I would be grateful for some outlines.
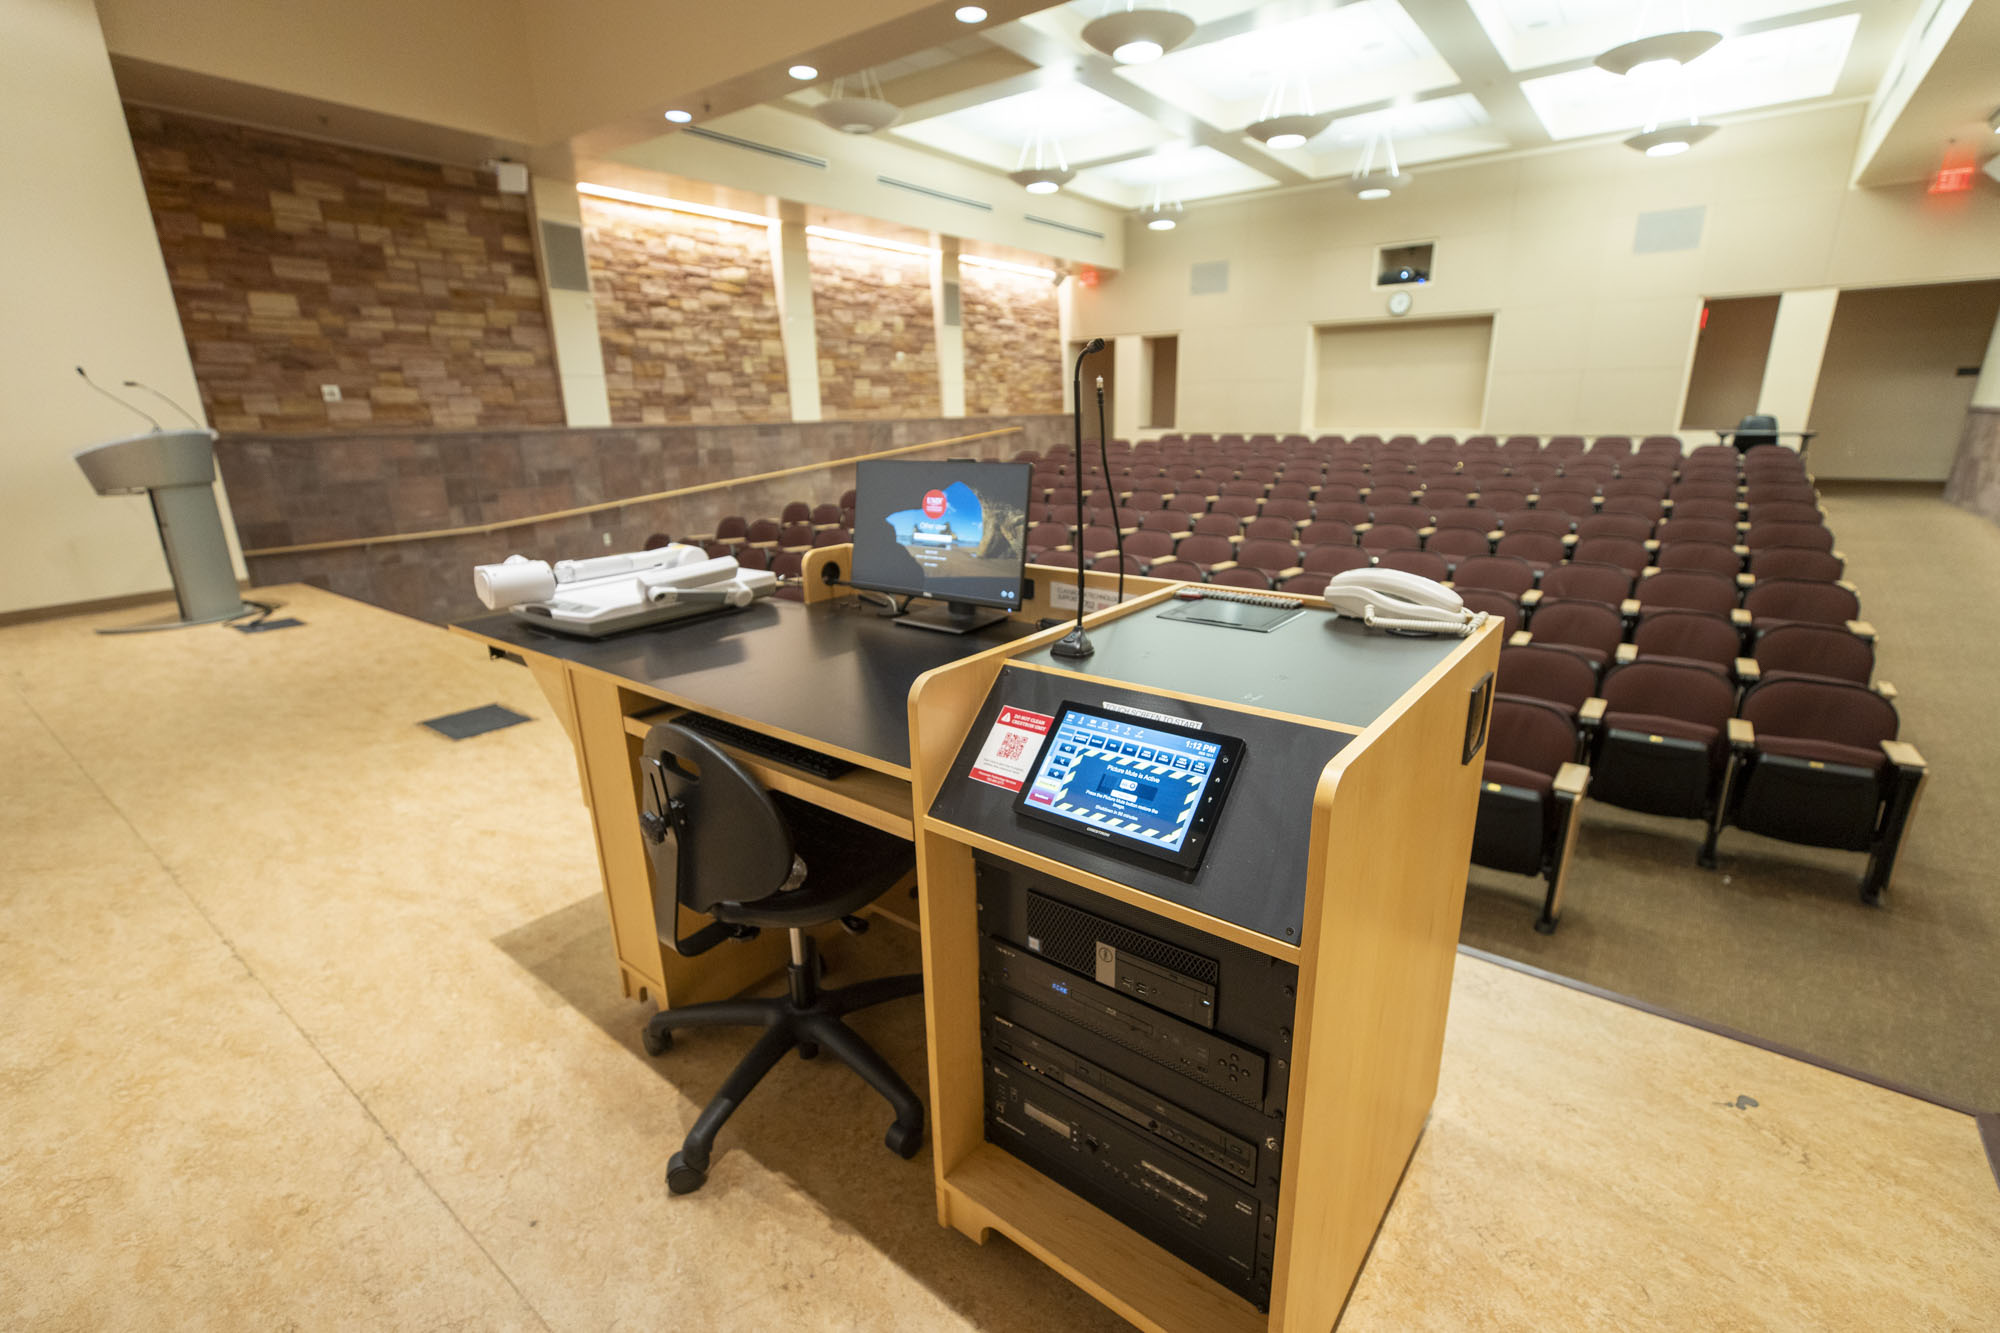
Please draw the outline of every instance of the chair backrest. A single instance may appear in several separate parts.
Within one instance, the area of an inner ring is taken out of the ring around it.
[[[1428,505],[1390,502],[1377,504],[1372,509],[1373,521],[1378,524],[1387,524],[1419,529],[1431,526],[1435,516],[1434,512]]]
[[[1517,600],[1508,594],[1487,589],[1459,589],[1459,595],[1466,608],[1497,617],[1503,624],[1503,640],[1518,632],[1522,626],[1521,608]]]
[[[1221,495],[1211,506],[1212,512],[1233,514],[1245,518],[1257,516],[1259,509],[1259,502],[1255,497],[1240,495]]]
[[[1601,653],[1607,658],[1614,652],[1623,635],[1623,620],[1616,609],[1597,602],[1555,600],[1542,602],[1537,608],[1532,619],[1531,628],[1537,641],[1588,648]]]
[[[1134,555],[1147,560],[1163,558],[1176,552],[1175,538],[1171,533],[1157,530],[1142,530],[1124,536],[1124,549],[1127,554]]]
[[[1673,510],[1673,521],[1700,520],[1723,522],[1733,525],[1737,521],[1738,513],[1734,500],[1690,497],[1675,502]]]
[[[1496,545],[1494,554],[1520,557],[1531,562],[1553,565],[1563,560],[1565,553],[1564,545],[1559,537],[1542,531],[1507,532]]]
[[[1677,509],[1682,501],[1693,499],[1728,501],[1733,507],[1738,490],[1733,479],[1716,480],[1683,480],[1672,487],[1669,494]]]
[[[1757,734],[1818,741],[1869,749],[1898,736],[1899,720],[1895,706],[1867,686],[1850,682],[1781,677],[1758,683],[1745,693],[1740,715],[1754,726]]]
[[[1196,566],[1189,562],[1178,560],[1167,560],[1152,564],[1146,571],[1150,578],[1191,582],[1201,582],[1203,572]]]
[[[1440,583],[1447,581],[1451,574],[1449,562],[1442,555],[1426,550],[1391,549],[1383,552],[1376,561],[1379,567],[1416,574]]]
[[[1604,484],[1602,492],[1607,501],[1612,499],[1638,497],[1658,501],[1664,499],[1671,484],[1671,477],[1663,473],[1648,473],[1630,474],[1621,472],[1620,478]]]
[[[789,547],[810,546],[813,534],[810,524],[803,522],[784,524],[779,539],[781,545]]]
[[[1464,529],[1438,529],[1427,539],[1425,549],[1454,559],[1484,556],[1490,553],[1491,545],[1483,532]]]
[[[1512,511],[1525,511],[1528,492],[1515,485],[1499,486],[1482,487],[1481,498],[1481,508],[1503,514]]]
[[[1255,568],[1240,566],[1234,569],[1211,571],[1206,580],[1212,584],[1258,590],[1270,590],[1272,579],[1264,572]]]
[[[1828,582],[1838,581],[1844,575],[1844,561],[1831,553],[1800,547],[1770,547],[1752,553],[1749,571],[1758,580],[1789,578]]]
[[[1504,512],[1501,525],[1502,530],[1509,534],[1528,532],[1550,534],[1559,537],[1567,535],[1573,530],[1574,523],[1566,513],[1537,509],[1521,509]]]
[[[774,520],[760,519],[750,523],[746,531],[747,540],[751,542],[774,542],[779,540],[782,530],[780,524]]]
[[[1204,513],[1194,517],[1193,532],[1208,535],[1218,535],[1226,538],[1237,535],[1243,530],[1244,525],[1243,520],[1234,515],[1225,513]]]
[[[1379,552],[1395,549],[1420,549],[1421,538],[1416,528],[1395,524],[1378,523],[1360,535],[1361,547],[1372,552]]]
[[[670,722],[651,727],[644,741],[640,766],[643,814],[663,822],[666,838],[648,846],[655,872],[655,892],[697,912],[709,912],[720,903],[757,900],[777,891],[790,877],[794,855],[791,832],[772,796],[750,772],[705,737]]]
[[[1236,559],[1238,564],[1270,573],[1300,566],[1301,552],[1289,540],[1251,539],[1245,541],[1237,548]]]
[[[1860,615],[1858,598],[1853,591],[1837,584],[1797,579],[1758,580],[1745,594],[1743,604],[1755,619],[1805,622],[1841,626]]]
[[[1727,618],[1737,604],[1737,587],[1732,577],[1695,570],[1662,571],[1638,582],[1636,597],[1642,608],[1649,610],[1668,609],[1695,610]]]
[[[1650,564],[1650,555],[1643,541],[1631,538],[1614,536],[1596,536],[1579,540],[1573,549],[1572,560],[1581,563],[1599,563],[1615,565],[1628,570],[1635,576]]]
[[[1026,536],[1026,545],[1032,549],[1039,549],[1067,545],[1070,539],[1070,530],[1068,526],[1060,523],[1037,523],[1030,528]],[[1101,533],[1109,530],[1097,529]],[[1106,547],[1112,544],[1107,542]]]
[[[841,507],[835,504],[822,504],[814,507],[811,513],[810,522],[815,525],[833,525],[841,522]]]
[[[1289,542],[1297,533],[1297,528],[1293,521],[1281,516],[1261,516],[1243,525],[1242,533],[1249,540],[1272,540]]]
[[[1541,585],[1544,598],[1589,601],[1615,607],[1631,595],[1634,577],[1631,571],[1619,565],[1593,562],[1576,561],[1552,567],[1542,578]]]
[[[1143,512],[1140,518],[1140,525],[1144,530],[1166,532],[1181,532],[1190,530],[1193,526],[1193,516],[1185,511],[1161,509],[1151,509]]]
[[[1777,546],[1799,547],[1826,552],[1832,551],[1833,535],[1829,529],[1816,524],[1782,523],[1772,524],[1768,523],[1751,527],[1744,539],[1744,544],[1753,550]]]
[[[718,540],[742,538],[746,535],[748,526],[745,517],[731,515],[723,518],[718,522],[715,535]]]
[[[1121,565],[1121,557],[1114,552],[1110,554],[1101,554],[1094,557],[1089,561],[1088,568],[1093,571],[1104,571],[1117,572]],[[1123,572],[1130,574],[1143,574],[1146,567],[1139,557],[1129,554],[1122,556]]]
[[[1596,692],[1596,674],[1583,659],[1559,647],[1531,644],[1502,647],[1496,683],[1499,693],[1552,701],[1574,711]]]
[[[1607,712],[1664,716],[1715,728],[1719,744],[1735,704],[1735,686],[1724,676],[1704,666],[1651,660],[1643,658],[1613,668],[1606,676],[1600,691],[1607,704]]]
[[[1094,553],[1113,549],[1119,546],[1121,536],[1116,529],[1106,525],[1093,524],[1085,526],[1080,540],[1077,544],[1080,550]]]
[[[1489,589],[1515,598],[1535,586],[1535,570],[1525,560],[1511,556],[1486,555],[1468,557],[1457,564],[1454,571],[1454,588],[1462,594],[1469,589]]]
[[[1754,501],[1749,504],[1748,521],[1754,526],[1775,523],[1794,523],[1820,525],[1824,523],[1824,515],[1816,504],[1797,501]]]
[[[1286,500],[1309,501],[1312,497],[1312,486],[1303,480],[1282,480],[1272,486],[1269,497],[1273,500]]]
[[[1649,519],[1633,515],[1612,513],[1599,513],[1579,520],[1576,533],[1580,540],[1601,537],[1615,537],[1643,542],[1652,536],[1654,525]]]
[[[1680,541],[1662,545],[1655,554],[1654,564],[1662,570],[1695,570],[1734,578],[1741,569],[1741,560],[1731,546],[1713,542]]]
[[[1297,523],[1311,520],[1314,516],[1314,508],[1310,501],[1299,499],[1284,499],[1274,498],[1265,500],[1261,512],[1263,516],[1284,518]]]
[[[1191,535],[1182,539],[1175,553],[1179,558],[1203,567],[1232,560],[1236,550],[1227,539],[1218,536],[1200,535]]]
[[[1298,543],[1307,548],[1323,545],[1356,545],[1357,540],[1352,526],[1346,522],[1327,519],[1319,519],[1309,524],[1298,533]]]
[[[780,523],[786,525],[808,522],[813,508],[806,501],[795,501],[785,504],[780,515]]]
[[[1657,535],[1661,543],[1683,541],[1703,541],[1732,545],[1737,539],[1737,531],[1733,520],[1718,520],[1683,517],[1677,514],[1660,524]]]
[[[1467,507],[1463,508],[1440,509],[1437,513],[1435,527],[1440,530],[1451,529],[1467,530],[1483,534],[1501,527],[1501,515],[1494,510],[1484,507]]]
[[[814,535],[812,545],[816,548],[842,544],[851,541],[851,531],[845,527],[836,525],[817,530]]]
[[[1367,552],[1351,544],[1314,545],[1307,550],[1300,563],[1304,570],[1331,575],[1366,567],[1372,562]]]
[[[1134,489],[1124,501],[1126,507],[1145,513],[1162,510],[1166,503],[1164,494],[1156,490],[1144,489]]]
[[[1640,657],[1672,657],[1712,663],[1727,668],[1733,665],[1741,646],[1740,633],[1727,617],[1700,611],[1672,609],[1644,618],[1633,634],[1633,643]]]
[[[1874,654],[1872,643],[1835,626],[1799,623],[1774,626],[1757,638],[1753,655],[1762,671],[1826,676],[1866,684],[1872,679]]]

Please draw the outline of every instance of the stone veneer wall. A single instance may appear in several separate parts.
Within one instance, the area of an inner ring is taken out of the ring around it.
[[[934,418],[942,408],[937,365],[930,259],[813,236],[808,243],[813,293],[822,411],[827,418]]]
[[[592,289],[595,296],[612,420],[622,424],[702,424],[790,420],[791,408],[767,228],[580,196]]]
[[[325,436],[224,435],[216,453],[245,550],[476,525],[659,491],[1015,426],[1020,431],[950,447],[950,456],[1006,459],[1023,450],[1045,452],[1068,442],[1068,418],[1060,415],[695,427],[627,427]],[[489,533],[317,552],[247,557],[251,581],[260,587],[301,581],[420,618],[442,623],[483,611],[471,593],[471,568],[517,553],[550,560],[636,549],[655,531],[681,537],[712,532],[723,515],[776,518],[786,501],[833,502],[854,485],[852,465]]]
[[[1011,412],[1044,413],[1063,411],[1063,360],[1056,289],[1047,279],[965,264],[960,265],[964,345],[966,410],[973,414]]]
[[[224,432],[560,424],[564,419],[525,197],[500,195],[484,174],[130,106],[127,117],[209,421]],[[341,402],[323,401],[324,384],[340,386]]]
[[[1948,501],[2000,523],[2000,408],[1975,405],[1969,408],[1961,442],[1944,494]]]

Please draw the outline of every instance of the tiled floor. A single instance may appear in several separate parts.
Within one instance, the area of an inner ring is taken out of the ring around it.
[[[691,1037],[657,1063],[636,1049],[647,1004],[621,999],[569,746],[526,673],[432,627],[300,587],[278,590],[303,627],[249,637],[218,628],[103,639],[75,620],[0,632],[0,1302],[8,1325],[41,1328],[985,1329],[1021,1333],[1117,1328],[1119,1321],[1003,1239],[981,1247],[935,1223],[928,1152],[906,1164],[880,1147],[887,1109],[837,1065],[786,1062],[727,1128],[706,1191],[671,1198],[660,1171],[702,1099],[744,1048],[740,1033]],[[1976,1328],[2000,1305],[2000,1199],[1967,1119],[1471,959],[1460,959],[1443,1079],[1431,1123],[1342,1328]],[[857,1024],[921,1088],[922,1012],[914,1002],[870,1011]],[[915,968],[913,941],[883,924],[834,955],[842,976]],[[455,744],[419,726],[420,719],[497,701],[537,720]]]

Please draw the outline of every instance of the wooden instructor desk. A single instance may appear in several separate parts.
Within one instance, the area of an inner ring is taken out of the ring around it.
[[[678,708],[693,708],[857,763],[858,769],[830,782],[738,752],[769,785],[917,841],[920,879],[916,904],[892,892],[875,911],[922,932],[934,1172],[940,1221],[980,1240],[997,1229],[1142,1328],[1180,1330],[1542,1326],[1551,1309],[1595,1308],[1605,1328],[1649,1324],[1638,1266],[1742,1243],[1728,1221],[1691,1231],[1678,1215],[1693,1173],[1709,1195],[1791,1187],[1801,1136],[1823,1157],[1899,1123],[1919,1142],[1951,1145],[1949,1159],[1907,1171],[1884,1196],[1867,1173],[1817,1181],[1791,1265],[1824,1264],[1826,1273],[1788,1274],[1783,1298],[1799,1315],[1772,1326],[1846,1326],[1840,1276],[1880,1260],[1873,1231],[1849,1236],[1840,1208],[1884,1210],[1880,1225],[1905,1236],[1935,1202],[1964,1228],[1952,1249],[1903,1279],[1943,1285],[1946,1271],[1966,1278],[1934,1314],[1997,1288],[1995,1276],[1962,1267],[2000,1256],[2000,1193],[1965,1176],[1970,1119],[1557,986],[1466,959],[1453,976],[1478,761],[1460,766],[1470,695],[1498,657],[1495,631],[1465,641],[1381,640],[1404,666],[1344,691],[1322,676],[1259,670],[1257,635],[1215,629],[1212,648],[1241,657],[1243,686],[1226,699],[1176,689],[1186,668],[1147,622],[1171,588],[1132,578],[1132,601],[1089,618],[1100,653],[1077,664],[1050,658],[1037,618],[1058,613],[1047,578],[1011,624],[966,639],[897,627],[816,579],[843,547],[809,561],[807,600],[595,643],[562,638],[492,615],[454,628],[528,664],[576,746],[626,991],[681,1005],[734,994],[783,966],[782,935],[683,959],[660,944],[639,820],[635,761],[646,729]],[[1278,1251],[1267,1314],[983,1139],[973,856],[999,857],[1298,964],[1300,979]],[[1296,943],[1157,899],[940,816],[939,793],[1004,670],[1064,677],[1078,691],[1112,685],[1117,685],[1314,727],[1347,737],[1291,836],[1309,842]],[[1618,1125],[1594,1135],[1576,1123],[1576,1098],[1504,1063],[1461,1067],[1476,1086],[1437,1089],[1447,1001],[1471,986],[1480,1003],[1454,1030],[1553,1022],[1587,1044],[1573,1086],[1638,1101],[1601,1107]],[[1731,1074],[1810,1089],[1811,1117],[1742,1142],[1743,1114],[1721,1119],[1661,1095],[1659,1061],[1727,1046]],[[1750,1264],[1717,1276],[1660,1327],[1743,1313],[1778,1276]],[[1582,1228],[1562,1253],[1523,1256],[1524,1236],[1492,1234],[1494,1226],[1567,1225]],[[1469,1145],[1456,1118],[1412,1158],[1436,1095],[1479,1126]],[[1524,1293],[1510,1271],[1519,1262],[1566,1286],[1554,1303]],[[1852,1327],[1930,1326],[1877,1308]],[[1619,1254],[1592,1256],[1593,1233],[1616,1220]],[[1711,1153],[1731,1172],[1768,1173],[1751,1179],[1704,1179]],[[1510,1178],[1550,1154],[1555,1180]],[[1520,1216],[1517,1199],[1562,1216]],[[1521,1014],[1525,993],[1545,1014]]]

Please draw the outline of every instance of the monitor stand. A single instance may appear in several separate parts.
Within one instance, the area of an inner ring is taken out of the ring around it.
[[[1009,613],[1002,609],[982,607],[960,602],[947,602],[940,606],[928,606],[921,611],[907,613],[895,619],[897,625],[955,634],[968,634],[1008,620]]]

